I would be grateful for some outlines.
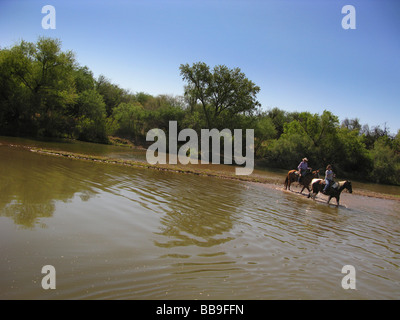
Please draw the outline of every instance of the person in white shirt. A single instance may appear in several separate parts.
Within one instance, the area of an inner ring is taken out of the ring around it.
[[[335,176],[335,175],[332,170],[332,166],[329,164],[326,169],[325,176],[325,186],[322,192],[322,193],[326,193],[326,192],[333,181],[333,179]]]

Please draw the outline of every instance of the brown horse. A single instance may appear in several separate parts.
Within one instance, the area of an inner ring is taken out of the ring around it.
[[[352,192],[352,186],[351,182],[346,180],[347,181],[341,181],[330,186],[326,192],[326,195],[330,196],[329,197],[327,203],[329,204],[330,201],[332,197],[336,198],[337,204],[337,206],[339,206],[340,196],[341,192],[345,189],[347,189],[351,194]],[[312,182],[312,188],[313,194],[312,196],[310,191],[308,198],[312,197],[315,201],[315,198],[318,192],[322,192],[322,191],[325,186],[325,180],[323,179],[313,179]],[[337,186],[334,185],[336,184]]]
[[[319,170],[314,171],[313,172],[311,168],[309,168],[306,175],[301,178],[299,185],[303,186],[300,193],[306,188],[310,192],[309,186],[312,180],[312,179],[320,177],[319,176]],[[290,191],[290,187],[291,183],[298,181],[298,171],[296,170],[290,170],[288,173],[284,183],[285,187],[285,190],[289,189]]]

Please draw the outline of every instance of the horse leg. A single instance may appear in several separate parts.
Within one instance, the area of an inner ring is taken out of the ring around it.
[[[318,192],[313,192],[312,195],[313,200],[315,201],[316,196]]]
[[[293,181],[291,177],[290,176],[288,183],[288,190],[292,190],[290,188]]]
[[[328,205],[330,201],[332,197],[332,196],[329,196],[327,203]]]

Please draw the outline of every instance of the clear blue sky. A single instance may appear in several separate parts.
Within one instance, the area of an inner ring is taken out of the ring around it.
[[[378,0],[263,0],[153,0],[77,1],[0,0],[0,47],[9,47],[22,39],[35,42],[39,35],[58,38],[62,41],[63,50],[74,50],[78,63],[88,66],[95,76],[103,74],[113,82],[133,92],[143,91],[154,95],[163,94],[182,95],[184,84],[179,74],[179,64],[202,61],[211,66],[223,64],[231,68],[238,67],[261,88],[258,98],[264,109],[275,107],[288,111],[307,111],[321,114],[326,108],[341,118],[359,118],[362,124],[388,126],[391,133],[396,133],[400,126],[400,1]],[[344,16],[341,12],[342,6],[352,4],[356,10],[356,30],[343,30],[341,22]],[[42,7],[49,4],[56,8],[56,30],[42,30]]]

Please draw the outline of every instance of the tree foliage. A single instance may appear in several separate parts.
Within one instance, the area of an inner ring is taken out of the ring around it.
[[[185,89],[185,95],[192,104],[200,102],[203,110],[208,127],[219,127],[221,124],[221,115],[230,116],[242,113],[251,113],[256,107],[260,105],[256,98],[257,94],[261,89],[245,76],[239,68],[230,69],[224,65],[215,66],[212,73],[209,66],[202,62],[198,62],[191,66],[188,64],[181,64],[180,69],[183,80],[187,82]]]

